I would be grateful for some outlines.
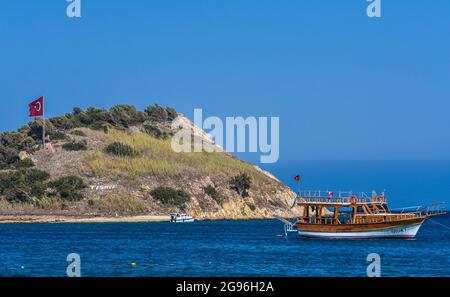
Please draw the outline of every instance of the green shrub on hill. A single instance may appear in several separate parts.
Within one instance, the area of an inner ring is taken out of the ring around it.
[[[247,204],[247,206],[251,209],[249,210],[255,211],[256,210],[256,206],[254,204],[250,203]]]
[[[64,133],[59,131],[55,131],[50,137],[50,138],[52,141],[57,140],[65,140],[69,139],[67,135]]]
[[[81,130],[74,130],[69,133],[76,136],[87,137],[87,135]]]
[[[18,169],[22,169],[34,167],[35,165],[33,161],[31,159],[27,158],[27,159],[20,160],[13,164],[14,168]]]
[[[27,134],[27,130],[22,130],[25,132],[5,132],[1,134],[0,135],[0,145],[13,149],[17,151],[25,151],[30,152],[32,151],[34,146],[37,144],[35,140]]]
[[[229,182],[230,184],[231,189],[235,190],[237,193],[243,197],[247,197],[248,195],[248,190],[250,189],[252,181],[250,176],[249,175],[245,173],[241,173],[241,174],[235,176],[231,178]]]
[[[169,135],[167,132],[159,128],[150,121],[146,121],[143,126],[146,133],[156,138],[161,139],[167,139]]]
[[[90,107],[85,111],[78,107],[74,108],[73,112],[60,117],[51,118],[50,121],[54,128],[64,130],[68,130],[81,127],[87,127],[93,129],[101,129],[106,125],[110,125],[115,128],[129,128],[130,126],[142,124],[148,120],[161,123],[166,123],[173,120],[178,115],[174,108],[164,108],[157,105],[149,107],[143,112],[136,109],[134,106],[123,104],[121,105],[117,105],[108,110]]]
[[[37,169],[32,168],[28,169],[22,169],[12,172],[0,173],[0,194],[6,197],[7,200],[11,202],[30,202],[34,200],[34,198],[40,198],[44,196],[46,188],[45,182],[50,178],[49,174]]]
[[[108,154],[123,157],[129,157],[133,158],[139,156],[139,153],[132,147],[128,145],[122,143],[116,142],[114,142],[110,144],[105,148],[105,152]]]
[[[9,165],[14,163],[18,161],[19,160],[18,151],[14,149],[0,145],[0,169],[4,169],[8,167]]]
[[[190,197],[190,195],[186,192],[182,190],[177,190],[173,188],[169,187],[158,187],[154,189],[150,192],[150,193],[153,198],[159,201],[164,204],[171,205],[179,207],[183,205],[185,203],[189,201]]]
[[[36,141],[36,143],[42,144],[43,127],[43,123],[44,123],[42,119],[37,120],[29,123],[28,125],[28,129],[27,129],[23,131],[27,131],[27,134]],[[56,139],[61,137],[61,135],[59,131],[55,129],[54,125],[49,120],[45,120],[45,130],[46,136],[50,138],[51,139]]]
[[[87,150],[87,143],[84,139],[83,141],[75,142],[76,141],[68,143],[67,143],[62,146],[63,149],[69,151],[80,151]]]
[[[82,190],[86,188],[84,181],[80,177],[76,176],[67,176],[51,182],[47,185],[51,188],[55,189],[60,198],[64,200],[73,201],[78,201],[83,199]]]
[[[48,195],[53,196],[57,196],[63,200],[76,201],[83,199],[82,191],[86,186],[81,178],[76,176],[67,176],[51,182],[47,182],[50,176],[47,172],[32,168],[21,168],[17,170],[12,170],[5,172],[0,172],[0,195],[4,196],[10,203],[21,203],[34,202]],[[28,162],[28,166],[32,164],[27,161],[23,160],[23,165]]]
[[[74,128],[75,127],[73,122],[71,118],[71,116],[65,115],[66,116],[62,116],[51,118],[49,121],[56,127],[63,130],[69,130]]]
[[[114,124],[120,127],[125,127],[127,128],[133,125],[137,124],[142,123],[146,120],[145,113],[137,110],[134,106],[128,105],[117,105],[110,109],[110,113],[113,120],[113,124]]]
[[[210,185],[207,185],[209,186],[203,188],[203,189],[205,193],[206,194],[215,200],[216,202],[221,203],[222,201],[221,197],[219,193],[214,186]]]
[[[149,107],[144,111],[147,116],[147,119],[153,122],[164,123],[170,122],[174,120],[178,115],[178,114],[175,109],[171,108],[164,108],[156,104],[154,105]]]

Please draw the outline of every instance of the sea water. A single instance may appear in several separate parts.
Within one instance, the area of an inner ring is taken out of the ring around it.
[[[381,276],[450,276],[450,217],[446,215],[424,223],[416,238],[412,240],[396,239],[343,240],[303,239],[296,236],[283,237],[283,224],[276,220],[246,221],[214,221],[179,224],[165,223],[49,224],[14,224],[0,225],[0,276],[66,276],[67,256],[72,253],[79,253],[81,260],[81,276],[366,276],[368,255],[375,252],[381,256]],[[301,162],[297,164],[279,164],[264,167],[272,172],[284,182],[296,188],[293,177],[299,173],[302,177],[302,188],[309,189],[353,190],[358,191],[385,190],[391,207],[396,207],[450,201],[450,164],[441,162],[379,162],[353,163]]]
[[[276,220],[232,221],[208,221],[182,224],[166,223],[102,223],[80,224],[12,224],[0,225],[0,276],[66,276],[67,254],[78,253],[81,259],[81,276],[366,276],[368,254],[377,253],[381,258],[381,276],[450,276],[450,231],[439,224],[450,227],[450,216],[446,215],[424,223],[416,238],[411,240],[397,239],[336,240],[316,239],[302,239],[296,235],[282,236],[283,224]]]

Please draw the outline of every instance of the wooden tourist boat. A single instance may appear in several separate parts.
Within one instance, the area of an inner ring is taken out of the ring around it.
[[[441,210],[442,206],[435,205],[431,207],[417,207],[411,210],[405,209],[391,211],[388,206],[387,200],[383,192],[380,196],[374,192],[370,194],[365,193],[339,192],[335,196],[333,192],[325,191],[302,191],[296,196],[293,206],[298,206],[303,208],[303,213],[294,224],[286,221],[285,232],[298,232],[299,235],[307,237],[330,238],[381,238],[386,237],[407,238],[411,238],[415,237],[422,224],[428,217],[440,215],[447,213]]]

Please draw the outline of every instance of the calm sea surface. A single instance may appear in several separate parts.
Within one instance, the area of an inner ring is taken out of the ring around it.
[[[20,224],[0,225],[0,276],[65,276],[67,264],[66,258],[69,253],[78,253],[81,257],[82,276],[366,276],[366,258],[369,253],[378,253],[381,257],[382,276],[450,276],[450,230],[430,221],[426,221],[415,240],[390,239],[342,240],[302,239],[292,234],[288,238],[276,236],[282,232],[283,224],[275,220],[264,220],[260,221],[230,221],[200,222],[184,224],[156,223],[64,224]],[[433,219],[441,224],[450,226],[450,215]],[[131,262],[137,262],[137,267],[130,266]]]

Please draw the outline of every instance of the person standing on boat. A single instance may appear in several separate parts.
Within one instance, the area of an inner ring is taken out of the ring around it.
[[[328,194],[328,201],[332,201],[334,198],[334,193],[330,191]]]

